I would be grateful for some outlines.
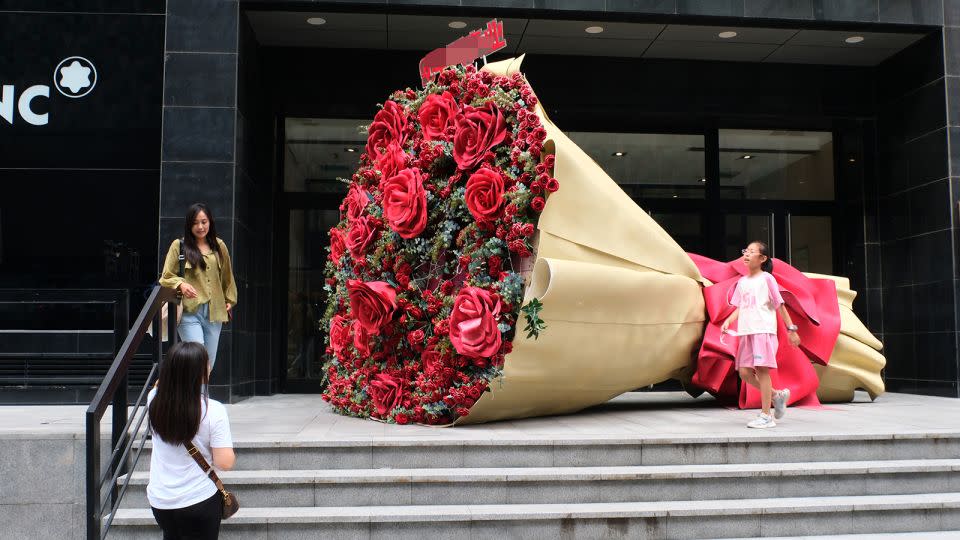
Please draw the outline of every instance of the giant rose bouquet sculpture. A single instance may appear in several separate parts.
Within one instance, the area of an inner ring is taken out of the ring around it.
[[[732,278],[731,271],[686,253],[575,144],[552,123],[519,69],[520,58],[485,65],[484,69],[448,68],[422,90],[397,91],[385,102],[368,129],[368,142],[341,208],[341,222],[331,230],[327,275],[328,305],[323,323],[328,331],[325,399],[340,413],[398,423],[451,424],[571,412],[603,402],[620,393],[673,378],[731,400],[740,392],[731,376],[729,350],[714,345],[712,328],[720,309],[708,301],[719,289],[712,280]],[[852,295],[841,278],[815,278],[817,299],[832,316],[824,329],[812,314],[806,330],[819,346],[810,358],[824,365],[814,370],[802,354],[792,361],[807,364],[793,400],[816,401],[817,386],[807,379],[829,380],[825,397],[847,400],[856,386],[881,393],[879,344],[849,310]],[[833,344],[837,365],[826,363]],[[739,403],[749,405],[754,401],[744,394]],[[797,277],[798,288],[813,286]]]

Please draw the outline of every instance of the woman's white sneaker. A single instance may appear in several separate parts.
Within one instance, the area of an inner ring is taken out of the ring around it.
[[[758,417],[748,423],[746,427],[751,428],[763,429],[776,427],[776,423],[773,417],[769,415],[761,413]]]

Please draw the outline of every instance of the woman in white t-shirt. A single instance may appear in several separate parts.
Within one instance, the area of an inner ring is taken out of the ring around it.
[[[188,452],[184,444],[191,440],[209,464],[219,470],[230,470],[235,462],[231,432],[225,407],[217,401],[209,399],[204,390],[208,381],[209,365],[207,353],[202,344],[191,342],[181,342],[172,347],[161,365],[158,385],[149,394],[148,403],[153,445],[147,496],[157,522],[163,531],[163,540],[186,539],[217,539],[219,531],[223,500],[213,481],[204,472]]]

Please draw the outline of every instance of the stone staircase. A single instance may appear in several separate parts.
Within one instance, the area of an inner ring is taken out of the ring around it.
[[[924,433],[855,435],[798,435],[764,432],[738,437],[658,437],[623,439],[443,439],[420,437],[306,442],[296,440],[237,444],[238,470],[221,474],[226,484],[238,493],[244,508],[222,526],[223,538],[449,539],[458,538],[699,538],[824,536],[858,534],[849,538],[882,538],[900,532],[945,531],[937,534],[897,535],[892,538],[960,538],[960,433]],[[143,457],[109,535],[114,538],[156,538],[160,536],[145,498],[147,455]]]

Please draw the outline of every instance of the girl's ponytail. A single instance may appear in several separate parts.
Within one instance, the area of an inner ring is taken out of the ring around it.
[[[761,264],[761,270],[768,273],[772,273],[773,269],[773,263],[772,259],[768,257],[768,259]]]
[[[768,259],[761,264],[761,270],[768,273],[772,273],[773,269],[773,263],[772,258],[769,253],[769,249],[766,243],[758,240],[752,241],[750,245],[756,244],[758,247],[759,253]]]

